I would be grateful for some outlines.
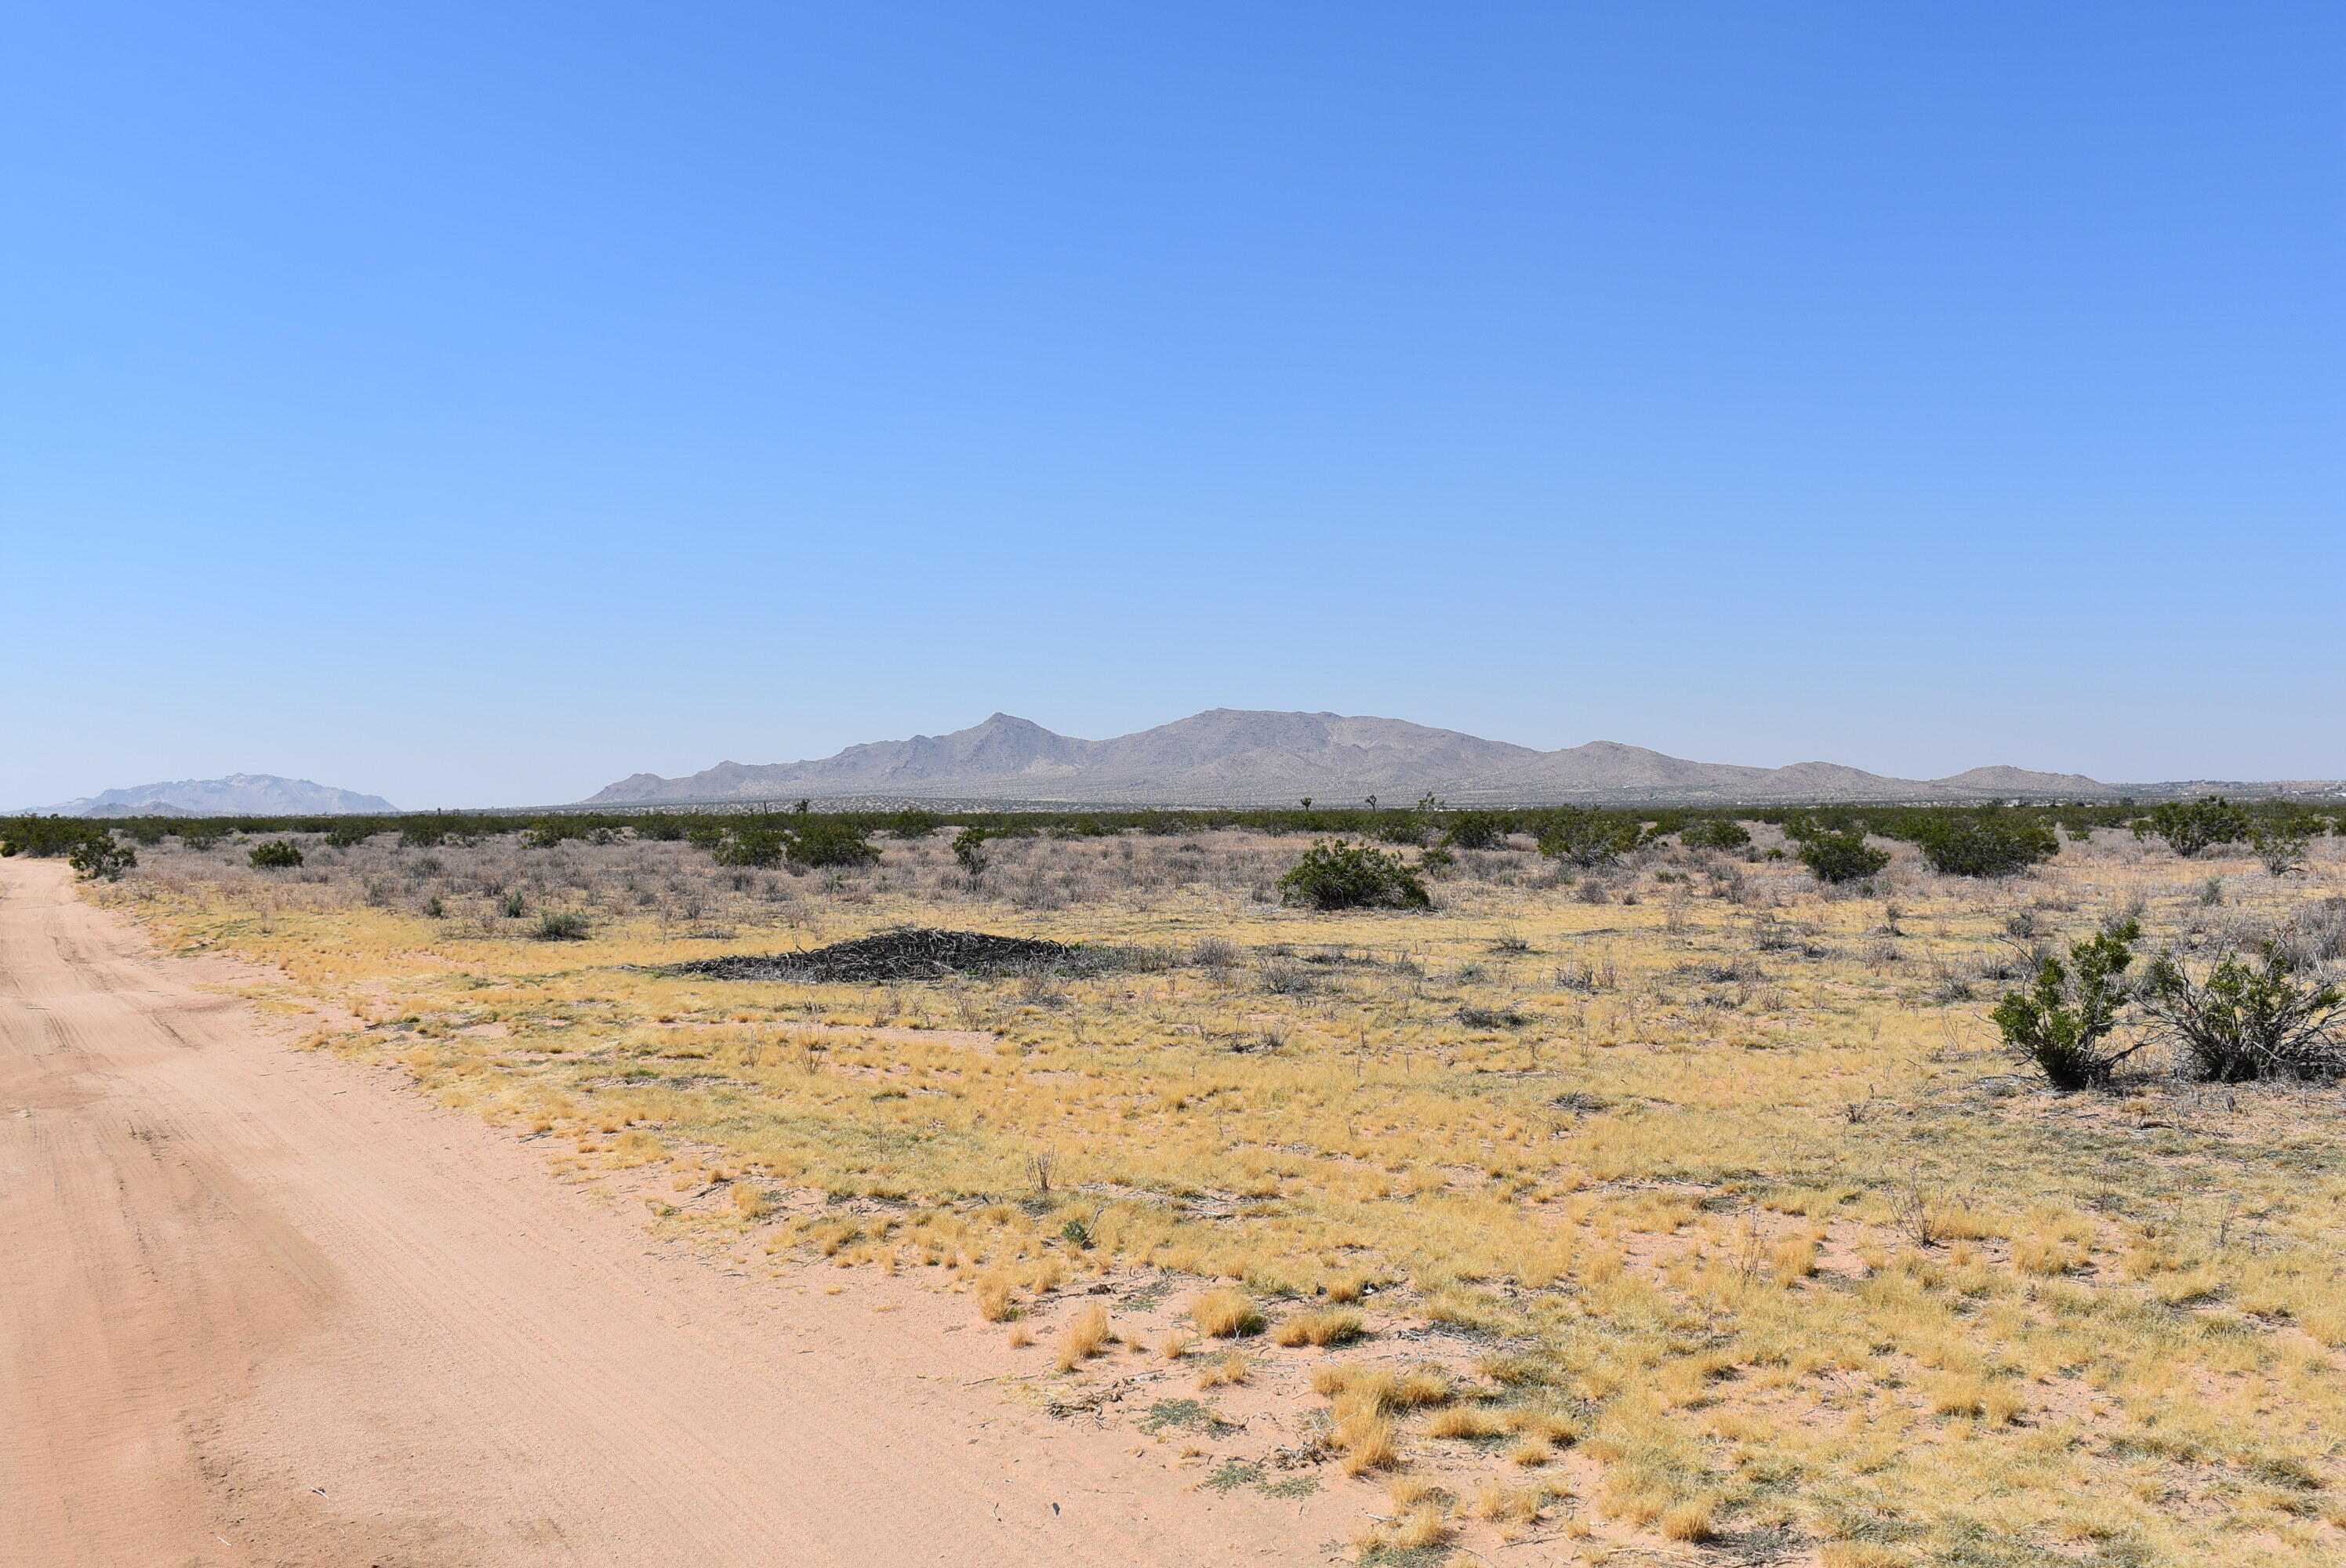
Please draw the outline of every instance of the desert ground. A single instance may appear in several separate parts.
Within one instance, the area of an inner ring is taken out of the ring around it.
[[[2297,873],[2098,831],[2022,878],[1941,877],[1906,849],[1864,884],[1821,886],[1760,825],[1742,853],[1660,846],[1580,872],[1512,842],[1431,871],[1431,911],[1323,913],[1282,906],[1273,885],[1310,840],[1240,831],[1000,840],[973,877],[942,832],[881,840],[877,865],[843,871],[724,867],[686,841],[300,840],[301,866],[253,869],[249,840],[148,845],[122,881],[75,886],[57,861],[0,861],[6,1202],[22,1266],[5,1278],[10,1563],[1174,1563],[2005,1564],[2325,1563],[2346,1558],[2337,1090],[2320,1085],[2192,1084],[2148,1048],[2113,1090],[2058,1095],[2005,1052],[1985,1013],[2039,961],[2123,914],[2187,960],[2275,938],[2320,968],[2346,955],[2346,863],[2328,839]],[[1081,961],[1012,973],[862,983],[724,978],[676,964],[817,947],[911,924],[1080,943]]]

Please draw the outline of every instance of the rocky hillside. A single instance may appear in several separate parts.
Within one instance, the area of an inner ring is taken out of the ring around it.
[[[1215,709],[1142,732],[1102,740],[1071,738],[1005,713],[950,735],[859,745],[821,760],[762,765],[725,764],[679,779],[640,773],[606,788],[586,805],[882,797],[1125,804],[1278,804],[1309,796],[1330,804],[1352,804],[1372,795],[1398,805],[1432,792],[1454,804],[1604,800],[1703,803],[2109,797],[2118,790],[2081,776],[1991,766],[1935,781],[1894,779],[1821,761],[1770,769],[1697,762],[1607,740],[1547,752],[1394,719],[1319,714]]]

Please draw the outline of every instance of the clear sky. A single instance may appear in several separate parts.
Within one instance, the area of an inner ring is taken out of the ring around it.
[[[2321,4],[72,4],[15,5],[0,20],[6,241],[0,246],[1,806],[239,769],[306,776],[421,806],[570,800],[629,772],[790,759],[1010,712],[1098,737],[1221,706],[1385,714],[1546,748],[1608,738],[1719,762],[1831,760],[1916,777],[2001,761],[2116,779],[2345,777],[2346,5]]]

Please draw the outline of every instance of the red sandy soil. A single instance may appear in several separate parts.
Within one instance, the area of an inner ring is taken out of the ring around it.
[[[640,1218],[549,1176],[539,1156],[472,1117],[430,1106],[386,1074],[292,1046],[303,1020],[271,1021],[213,989],[226,971],[155,953],[130,926],[78,899],[58,862],[0,860],[0,1561],[13,1568],[505,1568],[508,1565],[1117,1564],[1316,1562],[1359,1515],[1358,1500],[1216,1495],[1127,1427],[1057,1420],[981,1381],[1005,1360],[997,1335],[944,1331],[967,1302],[876,1313],[874,1291],[799,1288],[735,1275],[647,1237]]]

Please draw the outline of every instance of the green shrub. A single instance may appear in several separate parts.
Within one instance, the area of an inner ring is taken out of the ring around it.
[[[505,918],[516,919],[523,917],[526,907],[524,893],[518,889],[506,891],[501,900],[499,908]]]
[[[738,868],[766,868],[780,864],[789,846],[781,830],[769,827],[749,827],[735,830],[712,849],[712,856],[717,864]]]
[[[2296,962],[2278,945],[2268,942],[2261,947],[2261,962],[2246,962],[2236,953],[2224,953],[2200,981],[2170,954],[2161,953],[2147,973],[2143,1005],[2167,1035],[2182,1048],[2190,1070],[2201,1080],[2227,1084],[2266,1079],[2332,1079],[2346,1067],[2337,1026],[2346,1009],[2346,994],[2336,988],[2295,981]]]
[[[2249,846],[2272,876],[2279,877],[2305,870],[2303,864],[2311,839],[2327,830],[2327,822],[2320,817],[2295,811],[2258,821],[2249,835]]]
[[[1888,865],[1891,856],[1866,844],[1863,831],[1853,830],[1846,831],[1810,830],[1799,851],[1799,858],[1821,881],[1835,884],[1871,878]]]
[[[291,840],[282,839],[265,841],[257,845],[249,852],[248,859],[250,865],[259,870],[296,868],[303,864],[304,857],[300,848]]]
[[[455,835],[456,828],[440,818],[413,818],[403,821],[400,828],[400,839],[403,845],[418,848],[436,847]]]
[[[214,823],[184,824],[178,831],[183,847],[199,851],[207,851],[217,846],[230,831],[225,826]]]
[[[2027,817],[1998,813],[1930,817],[1909,825],[1906,833],[1933,869],[1943,873],[1975,877],[2012,876],[2059,854],[2059,837],[2048,824]]]
[[[116,842],[109,832],[100,830],[96,834],[83,838],[67,851],[68,863],[82,880],[117,881],[124,871],[137,866],[137,856],[134,848]]]
[[[727,835],[727,829],[722,821],[715,818],[696,816],[681,827],[681,835],[686,841],[696,848],[713,851]]]
[[[1637,846],[1640,838],[1639,825],[1593,809],[1564,807],[1542,814],[1535,825],[1539,853],[1587,870],[1606,865]]]
[[[524,847],[538,849],[556,849],[567,839],[585,837],[589,830],[587,825],[575,819],[552,818],[533,822],[522,834],[520,840]]]
[[[335,848],[350,848],[364,842],[377,831],[377,825],[370,820],[354,820],[337,823],[325,833],[324,843]]]
[[[1317,841],[1278,881],[1284,901],[1325,911],[1363,907],[1430,908],[1431,899],[1422,881],[1399,854],[1341,840]]]
[[[974,879],[986,869],[989,859],[983,847],[989,835],[983,827],[972,826],[964,828],[954,840],[953,851],[955,859],[964,872]]]
[[[1739,821],[1724,819],[1706,819],[1687,826],[1680,834],[1680,842],[1686,848],[1698,850],[1731,850],[1747,847],[1751,841],[1750,834]]]
[[[137,844],[149,847],[158,845],[166,835],[166,823],[156,819],[136,819],[124,823],[121,828]]]
[[[894,813],[884,820],[885,830],[896,839],[909,840],[925,838],[945,824],[945,820],[934,812],[915,809]]]
[[[2219,795],[2188,802],[2166,802],[2154,809],[2148,820],[2148,831],[2165,840],[2176,853],[2185,858],[2195,858],[2210,848],[2243,841],[2249,837],[2250,825],[2247,813]]]
[[[1502,848],[1515,825],[1512,815],[1490,810],[1463,810],[1451,815],[1445,826],[1442,841],[1443,847],[1452,849],[1487,850]]]
[[[561,912],[548,911],[542,915],[533,938],[541,941],[567,941],[585,940],[589,934],[589,921],[581,913],[565,911]]]
[[[2122,976],[2133,959],[2131,945],[2139,937],[2139,926],[2132,921],[2072,946],[2069,967],[2055,957],[2046,956],[2031,988],[2008,993],[1991,1014],[2007,1044],[2035,1063],[2055,1089],[2077,1090],[2108,1083],[2119,1063],[2141,1048],[2142,1042],[2116,1050],[2105,1044],[2120,1022],[2128,996]]]
[[[811,868],[861,866],[880,860],[880,851],[867,841],[861,831],[847,822],[831,819],[802,819],[801,824],[789,830],[785,852],[791,863]]]

